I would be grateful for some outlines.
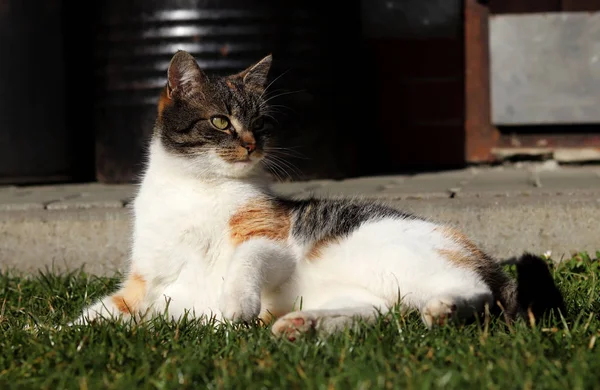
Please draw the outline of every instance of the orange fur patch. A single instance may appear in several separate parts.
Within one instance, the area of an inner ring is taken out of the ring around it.
[[[262,310],[258,317],[263,323],[267,325],[273,322],[277,319],[283,316],[289,312],[285,312],[281,311],[281,312],[270,310]]]
[[[243,142],[247,144],[255,144],[256,142],[255,138],[252,132],[248,131],[243,131],[240,137],[242,141]]]
[[[442,230],[442,234],[460,246],[462,250],[457,250],[441,249],[438,251],[442,256],[446,258],[451,262],[460,266],[474,269],[489,262],[489,259],[486,254],[481,251],[468,237],[458,230],[448,227],[444,227]]]
[[[158,116],[161,117],[163,111],[166,106],[167,105],[171,103],[171,98],[169,92],[169,87],[165,86],[161,92],[158,104]]]
[[[229,80],[226,80],[226,84],[230,89],[235,91],[236,90],[237,90],[236,86]]]
[[[257,199],[242,207],[230,218],[229,223],[231,240],[233,241],[234,245],[238,245],[250,239],[258,237],[262,237],[278,241],[286,241],[289,235],[291,223],[289,210],[267,199]]]
[[[489,256],[480,249],[462,233],[450,227],[445,227],[440,230],[442,234],[460,246],[458,249],[439,249],[438,253],[452,263],[462,268],[466,268],[476,272],[490,288],[496,298],[501,300],[501,304],[508,313],[516,313],[518,305],[516,299],[507,292],[511,290],[512,279],[503,271],[502,267]]]
[[[123,313],[130,313],[138,311],[140,304],[146,293],[146,280],[140,275],[133,272],[126,281],[121,290],[111,297],[118,310]]]
[[[243,146],[239,146],[232,149],[222,149],[218,151],[219,156],[224,160],[228,162],[232,162],[243,161],[248,158],[248,152]]]
[[[330,245],[339,243],[339,239],[334,237],[327,237],[329,238],[324,238],[315,242],[311,249],[307,252],[306,258],[309,260],[315,260],[321,257],[323,249]]]
[[[451,262],[457,265],[466,266],[469,268],[473,268],[476,265],[473,263],[477,261],[467,252],[458,250],[439,249],[437,252]]]
[[[453,240],[458,243],[466,249],[472,253],[478,255],[482,255],[481,251],[468,237],[461,232],[457,230],[452,228],[446,227],[444,230],[445,235]]]

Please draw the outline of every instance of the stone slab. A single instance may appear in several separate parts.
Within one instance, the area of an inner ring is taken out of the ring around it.
[[[47,205],[45,209],[52,210],[80,209],[103,208],[122,208],[125,203],[121,200],[108,197],[104,194],[92,194],[87,196],[82,196],[75,199],[70,199],[54,202]]]
[[[594,169],[584,170],[568,168],[554,171],[543,171],[538,173],[542,189],[547,189],[566,190],[574,188],[581,189],[600,189],[600,169],[596,170]]]
[[[472,237],[474,241],[493,256],[502,258],[528,251],[542,253],[551,250],[555,258],[567,257],[575,250],[586,250],[593,253],[600,248],[600,194],[592,195],[578,195],[523,198],[505,198],[401,200],[384,200],[394,207],[456,226]],[[115,272],[124,270],[128,256],[131,231],[131,212],[128,208],[98,209],[37,210],[0,212],[0,268],[16,270],[31,273],[40,269],[51,268],[58,272],[82,267],[90,273],[102,275],[111,275]]]
[[[28,273],[35,273],[39,270],[52,269],[58,272],[77,269],[84,266],[86,271],[100,275],[110,275],[123,270],[127,259],[131,234],[129,209],[113,209],[64,210],[58,211],[37,210],[17,211],[0,213],[0,269],[5,270],[16,270]]]
[[[76,197],[80,195],[76,193],[72,194],[67,192],[48,190],[42,191],[17,189],[12,191],[7,191],[0,193],[0,211],[21,210],[25,210],[44,209],[47,204],[67,199],[70,197]]]
[[[600,170],[598,166],[565,168],[546,164],[538,166],[524,166],[520,169],[499,167],[402,176],[356,178],[340,181],[325,180],[276,184],[277,192],[302,198],[312,194],[330,197],[354,197],[376,199],[402,209],[454,225],[469,234],[491,254],[498,257],[506,257],[528,250],[539,253],[551,250],[557,256],[567,256],[574,250],[600,250]],[[0,268],[32,272],[49,267],[58,271],[75,269],[84,266],[90,273],[108,275],[124,269],[129,251],[131,210],[127,207],[136,190],[134,185],[102,185],[94,183],[60,186],[22,187],[2,188],[0,195]]]
[[[86,191],[80,193],[75,197],[47,204],[46,209],[51,210],[78,209],[103,208],[121,208],[128,203],[132,201],[135,195],[135,186],[108,186],[95,189],[86,189]]]

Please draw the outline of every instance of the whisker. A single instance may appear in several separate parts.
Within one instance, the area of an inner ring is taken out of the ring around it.
[[[307,90],[295,90],[297,91],[293,91],[285,92],[272,96],[265,100],[260,104],[260,107],[262,107],[271,100],[282,96],[289,95],[302,92],[304,92]]]
[[[269,108],[283,108],[292,110],[291,109],[291,108],[285,105],[279,104],[275,104],[277,105],[269,105]]]
[[[292,108],[285,105],[277,104],[275,105],[268,105],[268,108],[267,113],[270,109],[271,110],[275,112],[284,113],[281,111],[277,109],[285,109],[296,114],[298,114],[297,111]]]
[[[269,160],[270,164],[272,164],[272,166],[277,168],[277,170],[281,172],[289,179],[293,179],[292,175],[290,174],[286,168],[286,166],[277,161],[273,160]]]
[[[269,165],[263,162],[262,163],[263,165],[267,170],[277,181],[281,181],[279,177]]]
[[[269,83],[263,92],[260,96],[260,98],[262,98],[264,94],[268,91],[269,87],[275,83],[276,81],[282,77],[292,69],[288,69],[278,76],[273,80]]]
[[[279,165],[288,169],[293,172],[296,176],[302,177],[303,175],[302,171],[293,164],[289,162],[284,159],[274,155],[271,155],[266,157],[269,158],[269,157]]]
[[[280,173],[282,172],[281,168],[275,165],[271,162],[265,159],[261,161],[265,166],[276,178],[279,182],[283,182],[285,180],[281,177]],[[284,170],[283,172],[285,174],[286,174]]]
[[[276,148],[268,147],[264,149],[267,152],[277,156],[284,157],[297,158],[306,160],[310,159],[307,156],[300,152],[295,150],[291,150],[286,148]]]
[[[279,125],[280,123],[276,118],[271,115],[267,113],[263,114],[263,116],[270,118],[274,121]]]
[[[297,151],[293,150],[269,150],[269,153],[271,153],[280,157],[301,158],[299,159],[308,160],[308,157],[307,157],[303,154]]]
[[[269,146],[269,149],[280,150],[296,149],[304,147],[301,145],[296,145],[294,146],[287,146],[283,147],[273,146]]]
[[[273,95],[271,94],[275,94],[279,92],[286,92],[286,90],[282,88],[283,89],[276,89],[268,92],[272,95],[268,95],[264,97],[267,98],[271,96]]]
[[[285,152],[270,151],[269,154],[274,157],[277,157],[286,161],[286,162],[290,159],[310,160],[311,159],[301,154],[283,153]]]

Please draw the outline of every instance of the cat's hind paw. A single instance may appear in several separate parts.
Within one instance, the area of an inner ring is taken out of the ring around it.
[[[447,297],[439,297],[431,300],[426,304],[422,310],[422,319],[429,329],[437,325],[444,325],[455,318],[457,314],[457,305],[453,298]]]
[[[278,337],[285,337],[290,341],[294,341],[302,335],[315,331],[317,322],[317,318],[306,312],[299,311],[290,313],[278,319],[272,326],[272,334]]]

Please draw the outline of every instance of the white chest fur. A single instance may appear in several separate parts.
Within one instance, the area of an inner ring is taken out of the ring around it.
[[[262,194],[253,183],[237,180],[217,181],[201,180],[174,166],[173,159],[162,159],[161,150],[153,150],[152,158],[134,203],[135,215],[131,271],[143,275],[157,275],[147,281],[149,291],[163,291],[163,296],[151,297],[157,306],[169,301],[169,311],[176,313],[191,307],[204,308],[209,311],[216,307],[222,283],[234,248],[229,237],[228,223],[232,214],[249,200]]]

